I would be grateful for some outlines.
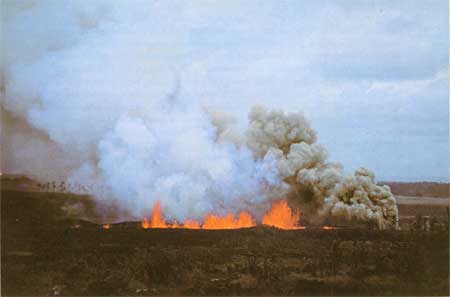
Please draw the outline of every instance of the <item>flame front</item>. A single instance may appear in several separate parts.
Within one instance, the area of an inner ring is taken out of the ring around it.
[[[150,221],[149,222],[147,218],[144,218],[141,223],[141,227],[145,229],[151,228],[152,227]]]
[[[150,221],[146,218],[145,217],[141,223],[142,228],[146,229],[151,228],[166,228],[173,227],[166,223],[163,215],[161,207],[161,203],[159,202],[160,201],[156,202],[153,208],[152,216]],[[179,226],[176,222],[173,226],[175,228]]]
[[[192,220],[188,220],[183,224],[182,228],[191,229],[200,229],[200,223],[198,221]]]
[[[202,227],[204,229],[234,229],[251,227],[256,225],[253,219],[249,213],[245,212],[241,212],[238,218],[235,219],[234,214],[230,213],[226,216],[222,217],[211,214],[207,216],[204,223]]]
[[[160,202],[159,201],[154,204],[151,219],[145,218],[141,221],[141,227],[145,229],[152,228],[173,228],[196,229],[206,229],[210,230],[225,229],[233,229],[246,228],[256,226],[256,222],[249,212],[243,211],[236,217],[232,212],[224,216],[219,216],[214,214],[210,214],[205,217],[203,224],[198,221],[190,219],[186,220],[183,224],[177,222],[169,223],[165,221]],[[282,199],[273,204],[271,209],[264,215],[262,222],[265,225],[273,226],[282,229],[303,229],[306,227],[297,226],[300,218],[300,214],[299,211],[294,211],[290,208],[285,200]]]
[[[282,199],[272,205],[272,207],[269,212],[263,216],[262,224],[277,227],[283,229],[304,229],[304,227],[297,226],[300,219],[300,215],[299,211],[293,211],[288,205],[286,201]]]
[[[161,204],[158,200],[158,202],[156,202],[154,207],[153,210],[151,223],[151,227],[154,228],[168,228],[168,226],[165,221],[162,212],[161,208]]]
[[[200,223],[194,220],[187,220],[184,224],[180,224],[176,221],[171,224],[167,223],[164,218],[161,206],[161,204],[158,200],[154,205],[152,213],[151,220],[144,218],[141,223],[141,227],[145,229],[154,228],[175,228],[196,229],[200,229]]]

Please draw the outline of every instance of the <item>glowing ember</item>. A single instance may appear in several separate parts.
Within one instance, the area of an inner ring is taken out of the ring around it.
[[[103,224],[102,228],[105,229],[110,229],[111,227],[111,225],[109,224]]]
[[[323,226],[322,228],[325,230],[332,230],[336,229],[336,227],[330,226]]]
[[[249,213],[245,212],[241,212],[238,218],[235,219],[234,214],[230,213],[226,217],[221,217],[211,214],[207,216],[204,223],[202,227],[204,229],[235,229],[242,228],[251,227],[256,225],[253,219]]]
[[[263,224],[272,226],[283,229],[304,229],[304,227],[297,226],[300,219],[300,215],[299,211],[292,211],[284,199],[273,204],[271,209],[264,216],[262,222]]]

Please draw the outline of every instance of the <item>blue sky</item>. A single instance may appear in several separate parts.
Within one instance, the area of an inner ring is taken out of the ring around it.
[[[208,77],[210,89],[209,98],[216,98],[213,105],[231,101],[238,104],[222,104],[238,113],[256,102],[289,110],[302,110],[319,132],[319,141],[329,147],[331,159],[342,162],[348,171],[363,166],[373,169],[381,179],[413,180],[420,179],[447,180],[449,159],[448,134],[448,5],[446,1],[266,1],[260,3],[240,1],[239,5],[230,5],[202,26],[191,31],[190,41],[197,55],[209,54],[210,58],[195,58]]]
[[[448,180],[449,167],[448,72],[448,2],[444,0],[420,1],[349,1],[257,1],[253,0],[227,1],[70,1],[14,2],[4,14],[6,44],[12,45],[4,53],[8,70],[24,67],[29,73],[45,68],[38,77],[20,78],[21,83],[31,86],[42,84],[40,94],[45,94],[52,76],[71,68],[66,80],[84,78],[83,68],[98,67],[98,79],[110,64],[136,72],[140,65],[129,53],[155,61],[179,74],[181,85],[180,97],[213,108],[225,110],[236,115],[244,126],[248,112],[253,105],[260,104],[289,111],[302,111],[318,131],[319,142],[328,147],[331,160],[342,162],[349,173],[361,166],[374,170],[380,180]],[[156,85],[165,86],[167,74],[152,73]],[[69,94],[78,99],[74,83],[71,90],[61,89],[62,96]],[[119,56],[130,62],[126,66],[114,64]],[[26,108],[6,102],[19,113]],[[38,60],[42,62],[25,67],[25,62]],[[162,93],[156,86],[154,93]],[[102,59],[113,63],[101,63]]]

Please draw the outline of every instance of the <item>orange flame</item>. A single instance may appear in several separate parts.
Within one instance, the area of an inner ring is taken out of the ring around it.
[[[161,207],[161,203],[159,201],[154,204],[151,220],[144,218],[141,223],[141,227],[145,229],[152,228],[174,228],[197,229],[208,229],[212,230],[219,229],[231,229],[246,228],[256,226],[255,220],[248,212],[244,211],[240,212],[237,218],[233,213],[229,213],[225,216],[219,216],[212,214],[206,216],[202,226],[197,220],[187,220],[182,224],[175,221],[171,224],[169,224],[165,221]],[[271,205],[273,206],[264,216],[262,222],[263,224],[272,226],[283,229],[306,229],[302,226],[297,226],[300,216],[299,211],[293,211],[288,205],[286,201],[283,199]]]
[[[254,220],[249,213],[245,212],[241,212],[236,220],[233,213],[229,213],[226,217],[221,217],[211,214],[207,216],[204,223],[202,227],[204,229],[234,229],[250,227],[255,226]]]
[[[161,208],[161,204],[159,201],[155,203],[153,210],[151,223],[151,227],[154,228],[168,228],[168,226],[165,221],[162,212]]]
[[[165,221],[163,215],[161,207],[161,203],[159,202],[160,201],[156,202],[153,208],[151,221],[150,221],[146,218],[145,217],[141,223],[141,227],[145,229],[152,228],[167,228],[169,227]]]
[[[102,227],[104,229],[110,229],[111,227],[111,225],[109,224],[103,224]]]
[[[144,218],[141,223],[141,227],[145,229],[152,228],[177,228],[196,229],[200,229],[200,223],[194,220],[187,220],[184,224],[180,224],[175,221],[171,224],[169,224],[165,221],[161,207],[161,203],[159,201],[155,203],[153,208],[151,220]]]
[[[147,218],[144,218],[141,223],[141,227],[145,229],[151,228],[151,225],[150,220],[149,222]]]
[[[182,228],[191,229],[200,229],[200,223],[198,221],[192,220],[186,220],[182,227]]]
[[[262,222],[264,225],[268,225],[283,229],[304,229],[304,227],[296,226],[300,218],[300,214],[299,211],[292,211],[285,200],[283,199],[271,205],[272,207],[269,212],[264,215]]]
[[[170,225],[168,225],[168,228],[183,228],[183,225],[178,223],[179,222],[175,221]]]

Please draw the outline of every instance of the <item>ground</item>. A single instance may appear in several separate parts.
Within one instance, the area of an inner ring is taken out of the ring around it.
[[[349,228],[325,230],[319,227],[288,231],[261,226],[247,229],[227,230],[140,229],[139,224],[133,222],[117,224],[106,230],[99,225],[83,220],[65,217],[61,208],[67,200],[85,201],[86,197],[67,194],[34,192],[2,189],[1,212],[2,243],[1,292],[3,296],[34,295],[82,295],[86,296],[115,295],[449,295],[449,245],[447,208],[448,198],[427,198],[399,197],[402,231],[383,231]],[[435,217],[438,222],[431,231],[425,231],[409,222],[419,215]]]

